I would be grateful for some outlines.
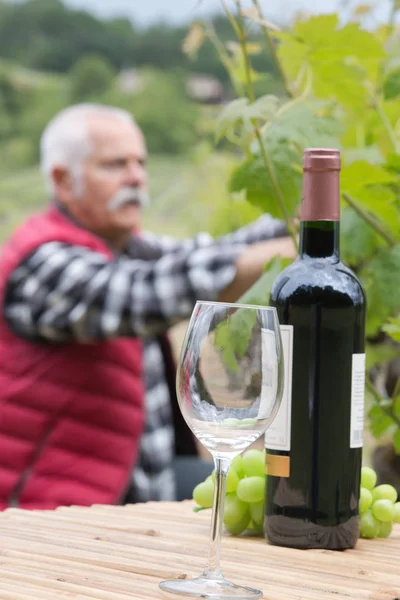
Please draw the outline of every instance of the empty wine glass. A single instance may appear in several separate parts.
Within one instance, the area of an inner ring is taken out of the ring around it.
[[[165,581],[160,583],[161,589],[175,594],[216,599],[238,598],[245,599],[262,597],[262,591],[247,587],[241,587],[226,580],[220,569],[220,549],[227,473],[232,459],[259,438],[271,424],[279,408],[283,386],[283,355],[278,318],[275,308],[213,302],[197,302],[188,325],[179,361],[177,376],[177,389],[180,408],[186,422],[200,442],[212,453],[216,472],[208,561],[207,567],[201,576],[194,579]]]

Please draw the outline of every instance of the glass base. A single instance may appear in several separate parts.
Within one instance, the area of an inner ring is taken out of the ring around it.
[[[213,599],[214,600],[225,599],[254,599],[263,597],[263,593],[259,590],[248,587],[242,587],[225,580],[223,575],[215,577],[204,575],[190,580],[176,580],[164,581],[160,583],[160,588],[165,591],[179,595]]]

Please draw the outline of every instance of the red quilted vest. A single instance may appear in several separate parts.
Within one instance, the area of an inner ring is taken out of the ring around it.
[[[144,420],[143,401],[144,392],[141,368],[142,354],[140,340],[133,338],[120,338],[110,341],[85,344],[72,343],[68,344],[30,343],[15,335],[0,314],[0,508],[15,505],[25,508],[51,509],[61,505],[115,504],[120,499],[128,483],[136,458]],[[41,245],[55,240],[86,247],[101,253],[112,261],[112,253],[101,239],[76,226],[54,208],[50,208],[46,213],[32,217],[20,228],[3,248],[0,260],[0,301],[2,307],[8,277],[21,261]]]

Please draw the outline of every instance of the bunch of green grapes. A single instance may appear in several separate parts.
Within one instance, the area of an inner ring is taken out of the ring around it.
[[[254,448],[233,459],[227,478],[224,518],[225,529],[233,535],[239,535],[247,529],[261,535],[263,531],[265,491],[266,487],[265,464],[265,453]],[[388,537],[392,531],[393,523],[400,523],[400,502],[397,502],[397,492],[392,486],[385,484],[376,486],[377,476],[374,470],[369,467],[363,467],[361,474],[361,484],[359,510],[360,514],[360,534],[362,538]],[[198,506],[197,510],[204,508],[211,508],[213,503],[215,476],[215,470],[207,479],[196,486],[193,491],[193,498]]]
[[[238,535],[247,529],[251,530],[255,533],[261,534],[263,530],[265,487],[266,483],[265,472],[265,453],[251,448],[243,454],[235,457],[232,462],[227,478],[224,518],[225,529],[233,535]],[[211,508],[213,503],[215,475],[215,470],[207,479],[196,486],[193,491],[193,498],[198,506],[202,508]]]
[[[397,502],[397,491],[393,486],[386,484],[376,486],[377,476],[375,471],[369,467],[363,467],[361,474],[361,484],[359,508],[360,516],[360,535],[364,538],[387,537],[392,533],[393,523],[400,523],[400,502]]]

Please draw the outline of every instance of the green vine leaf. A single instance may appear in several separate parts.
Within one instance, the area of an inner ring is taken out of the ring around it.
[[[396,454],[400,454],[400,428],[398,428],[394,434],[393,439],[393,443]]]
[[[392,153],[387,156],[386,168],[391,172],[397,175],[398,177],[400,174],[400,154]]]
[[[391,100],[400,97],[400,65],[395,68],[389,71],[386,76],[383,85],[382,89],[384,96],[385,100]]]
[[[377,250],[385,245],[384,241],[380,237],[361,217],[357,215],[353,209],[349,207],[345,207],[342,211],[341,224],[341,255],[344,262],[350,266],[357,267],[362,263],[368,260],[375,254]]]
[[[274,187],[261,157],[256,157],[246,161],[233,172],[230,182],[229,187],[231,193],[245,191],[247,200],[252,204],[259,207],[266,212],[277,218],[282,218],[281,210],[276,200]],[[281,143],[270,149],[271,160],[287,209],[293,216],[300,201],[301,195],[302,177],[297,153],[286,144]]]
[[[382,330],[390,336],[394,341],[399,342],[400,342],[400,319],[391,318],[387,324],[383,326]],[[398,351],[397,349],[397,353],[398,355]]]
[[[400,420],[400,395],[398,396],[397,396],[394,402],[394,414],[396,418]]]
[[[346,165],[350,165],[353,163],[362,161],[367,162],[374,165],[380,165],[385,163],[385,159],[381,151],[377,145],[368,146],[357,148],[344,148],[343,153],[344,162]]]
[[[311,69],[314,94],[320,98],[334,98],[344,106],[354,111],[364,107],[369,93],[367,82],[373,85],[377,82],[380,66],[385,54],[382,45],[373,33],[362,29],[358,23],[349,23],[343,27],[339,27],[339,18],[337,14],[315,16],[296,23],[292,31],[290,41],[283,39],[279,51],[279,57],[282,62],[286,72],[295,80],[298,76],[299,72],[306,66]]]
[[[274,281],[279,274],[291,261],[287,259],[283,259],[280,257],[275,257],[266,264],[264,271],[260,278],[254,283],[252,287],[243,294],[238,301],[240,303],[265,306],[269,305],[270,294]]]
[[[221,139],[241,120],[244,114],[245,110],[249,104],[249,100],[246,98],[238,98],[229,103],[221,112],[218,119],[216,127],[216,137],[217,141]]]
[[[359,190],[368,186],[388,184],[395,182],[396,178],[394,175],[378,165],[372,165],[368,162],[363,160],[351,163],[350,165],[345,165],[342,170],[341,181],[341,188],[343,192],[356,195]]]
[[[384,414],[381,416],[376,418],[376,417],[371,418],[370,427],[372,435],[377,439],[383,436],[394,424],[394,420],[389,416]]]
[[[232,133],[236,133],[241,125],[243,131],[241,133],[242,141],[250,137],[254,137],[254,123],[260,120],[262,125],[271,120],[276,113],[279,105],[279,99],[273,95],[266,95],[257,99],[254,103],[250,103],[247,98],[240,98],[233,101],[223,109],[217,122],[216,135],[217,140]]]
[[[399,353],[399,349],[389,345],[381,344],[374,344],[366,343],[366,369],[368,370],[375,366],[388,362],[396,358]],[[400,329],[399,332],[400,335]]]
[[[215,347],[219,349],[227,367],[233,372],[238,372],[238,358],[243,357],[248,347],[255,322],[256,316],[255,312],[243,310],[239,308],[232,316],[229,321],[225,321],[216,327],[214,342]],[[266,265],[264,273],[260,278],[238,301],[239,304],[248,304],[264,306],[268,306],[271,288],[284,263],[280,257],[275,257]]]
[[[341,148],[340,138],[342,131],[342,127],[339,121],[331,115],[329,105],[324,102],[310,101],[306,103],[296,103],[288,104],[276,117],[263,136],[268,147],[280,142],[284,142],[295,147],[301,156],[305,148],[310,147],[328,147]]]
[[[325,103],[310,102],[306,104],[295,104],[287,105],[286,109],[277,112],[274,119],[262,132],[262,138],[267,147],[279,186],[285,201],[286,207],[290,215],[294,215],[301,199],[302,177],[302,169],[301,164],[303,151],[307,146],[340,147],[339,139],[341,131],[340,123],[330,115]],[[261,208],[278,218],[282,218],[281,210],[276,201],[275,189],[266,169],[264,161],[261,157],[258,142],[254,142],[252,150],[256,157],[246,161],[233,173],[230,183],[230,191],[234,193],[245,191],[247,199],[250,203]],[[250,107],[254,111],[257,107],[257,102]],[[261,115],[262,103],[258,111]]]
[[[400,296],[397,292],[400,288],[400,243],[392,248],[383,248],[370,260],[362,270],[360,276],[363,281],[368,301],[367,322],[367,334],[372,336],[376,334],[381,330],[382,324],[387,322],[388,318],[400,311]]]

